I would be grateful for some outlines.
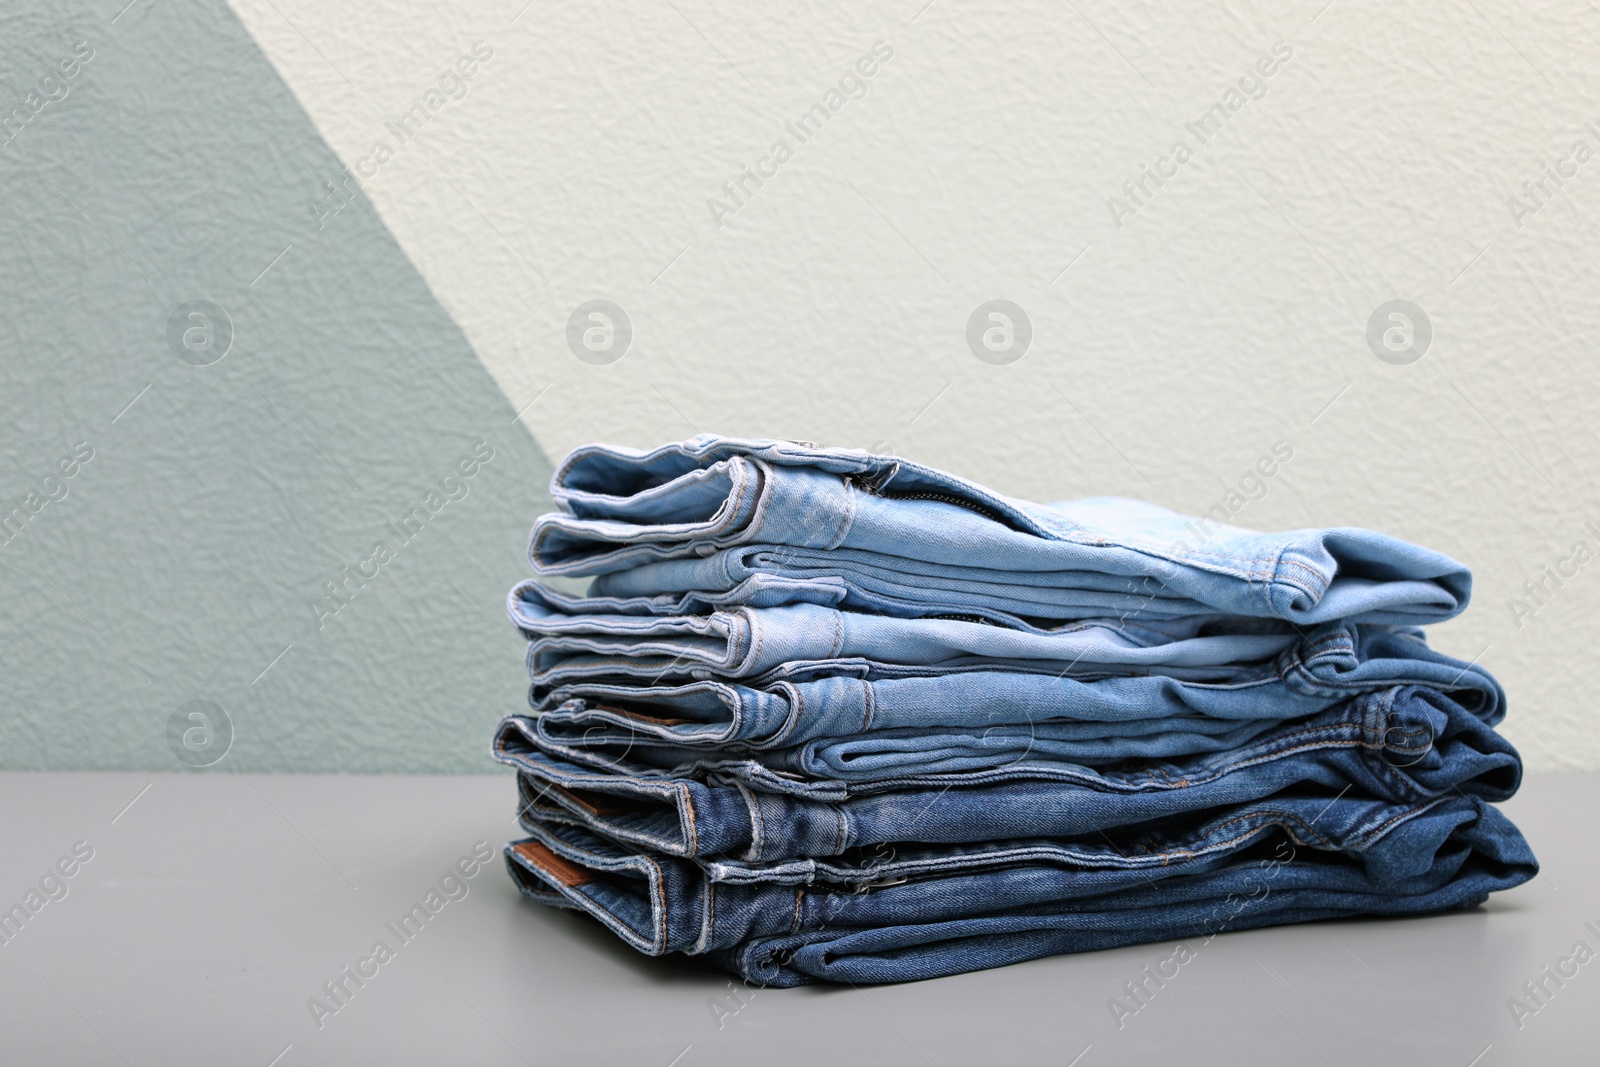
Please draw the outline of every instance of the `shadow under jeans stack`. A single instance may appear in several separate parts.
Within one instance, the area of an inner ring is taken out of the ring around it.
[[[536,521],[529,557],[539,575],[592,577],[584,597],[526,580],[510,592],[508,613],[528,638],[532,711],[502,721],[493,755],[517,769],[526,837],[505,849],[521,892],[542,903],[585,911],[641,952],[699,954],[757,985],[894,982],[957,973],[1055,954],[1336,917],[1416,915],[1474,906],[1538,871],[1521,833],[1490,803],[1510,797],[1520,781],[1520,757],[1495,731],[1506,697],[1489,672],[1429,648],[1420,626],[1465,609],[1471,575],[1448,556],[1353,527],[1261,534],[1115,497],[1036,506],[899,458],[792,443],[702,436],[651,451],[590,445],[567,457],[552,482],[559,510]]]

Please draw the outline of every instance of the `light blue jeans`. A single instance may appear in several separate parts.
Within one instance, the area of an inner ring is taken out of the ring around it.
[[[891,457],[780,442],[702,436],[646,452],[600,444],[569,454],[552,479],[552,493],[560,511],[539,517],[531,533],[529,558],[538,572],[600,576],[591,592],[619,600],[616,609],[679,612],[705,604],[818,602],[903,614],[969,613],[984,616],[1059,620],[1108,616],[1156,618],[1215,613],[1285,619],[1306,625],[1344,619],[1408,625],[1447,618],[1464,609],[1471,591],[1468,569],[1443,555],[1376,532],[1351,527],[1264,534],[1180,515],[1147,502],[1100,497],[1047,506],[1007,498],[956,476]]]
[[[1300,719],[1362,694],[1408,684],[1434,690],[1491,726],[1505,715],[1504,691],[1486,670],[1429,648],[1419,633],[1366,624],[1328,624],[1297,637],[1267,662],[1229,665],[1226,652],[1206,667],[1196,648],[1226,649],[1232,637],[1197,638],[1152,646],[1120,645],[1117,631],[1087,631],[1060,636],[1064,644],[1098,646],[1097,659],[1145,656],[1141,667],[1068,664],[1050,660],[997,662],[961,657],[943,664],[898,665],[859,658],[787,662],[748,679],[723,680],[714,667],[663,666],[661,655],[643,658],[656,678],[645,678],[633,656],[573,656],[536,681],[530,693],[540,735],[553,746],[586,746],[612,753],[643,753],[652,748],[713,749],[740,755],[789,748],[783,767],[849,780],[890,772],[885,761],[912,761],[959,743],[968,758],[1001,763],[1052,749],[1059,757],[1099,763],[1134,757],[1172,757],[1218,748],[1215,738],[1244,739],[1247,724]],[[1023,639],[991,627],[916,619],[915,623]],[[723,647],[706,638],[706,658],[723,656]],[[1160,665],[1163,651],[1193,666]],[[877,762],[855,762],[871,752]]]
[[[514,588],[507,604],[510,617],[529,639],[528,662],[533,679],[546,684],[616,675],[655,679],[669,673],[690,677],[754,678],[793,663],[860,659],[879,664],[913,666],[1015,664],[1053,673],[1075,670],[1078,674],[1156,672],[1197,679],[1219,679],[1234,674],[1240,666],[1268,660],[1299,640],[1302,632],[1284,622],[1210,615],[1168,620],[1087,620],[1046,629],[1002,627],[959,618],[903,618],[804,604],[767,608],[746,607],[700,615],[657,616],[568,611],[563,597],[535,582],[525,581]]]

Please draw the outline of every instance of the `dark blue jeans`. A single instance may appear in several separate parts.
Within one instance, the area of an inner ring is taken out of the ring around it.
[[[814,981],[894,982],[975,970],[1052,954],[1209,935],[1236,929],[1354,915],[1410,915],[1476,905],[1491,892],[1520,884],[1537,873],[1536,861],[1516,828],[1479,798],[1458,794],[1399,804],[1291,792],[1147,828],[1061,840],[1016,840],[967,847],[862,849],[840,859],[767,863],[680,860],[633,849],[569,824],[529,821],[530,838],[506,847],[509,869],[525,895],[543,903],[584,910],[641,952],[702,954],[756,984],[785,986]]]

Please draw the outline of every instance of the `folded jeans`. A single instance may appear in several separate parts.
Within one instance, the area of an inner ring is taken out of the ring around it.
[[[892,842],[961,843],[1022,837],[1078,835],[1235,804],[1287,790],[1350,790],[1356,795],[1397,803],[1456,793],[1496,800],[1511,796],[1520,780],[1521,761],[1507,741],[1443,694],[1417,687],[1396,687],[1346,702],[1310,719],[1285,724],[1236,749],[1173,761],[1144,761],[1094,768],[1065,763],[1001,768],[990,777],[934,776],[914,787],[881,792],[845,790],[843,800],[765,791],[734,775],[717,773],[701,778],[624,772],[622,767],[579,764],[550,755],[526,717],[504,719],[493,749],[496,758],[517,768],[529,819],[580,824],[615,840],[674,856],[736,856],[749,860],[838,855],[852,848]]]
[[[1084,674],[1096,669],[1130,672],[1188,669],[1203,675],[1269,659],[1299,640],[1302,633],[1281,622],[1196,615],[1160,625],[1094,619],[1048,630],[1020,630],[949,617],[904,618],[845,611],[808,603],[766,609],[746,607],[703,615],[649,616],[566,610],[569,599],[528,580],[512,589],[507,614],[529,639],[528,664],[535,677],[547,676],[567,663],[566,674],[626,673],[647,678],[667,673],[739,678],[760,676],[792,662],[849,659],[912,666],[997,661],[1050,665],[1081,664]]]
[[[1441,554],[1372,531],[1349,528],[1262,534],[1203,518],[1192,519],[1142,501],[1096,498],[1046,506],[1006,498],[959,477],[893,457],[765,440],[743,440],[704,435],[648,452],[598,444],[570,453],[551,481],[558,511],[540,517],[530,536],[529,558],[539,573],[577,575],[643,574],[660,561],[710,556],[736,546],[767,545],[786,549],[858,552],[934,564],[977,581],[1004,584],[1006,576],[1055,574],[1049,586],[1093,592],[1122,582],[1127,592],[1184,601],[1183,615],[1198,603],[1211,611],[1315,623],[1341,618],[1407,623],[1449,618],[1466,606],[1471,576],[1464,566]],[[717,587],[679,581],[619,594],[637,596]]]
[[[764,865],[678,859],[637,851],[575,826],[532,821],[529,838],[506,847],[508,866],[524,893],[540,902],[584,910],[642,952],[702,954],[763,984],[794,984],[808,980],[897,981],[992,966],[1040,955],[1350,914],[1407,914],[1468,905],[1532,877],[1537,868],[1526,842],[1505,818],[1478,798],[1454,795],[1399,805],[1353,799],[1283,796],[1199,814],[1194,820],[1156,832],[1072,840],[1018,840],[963,847],[879,849],[842,862],[800,859]]]
[[[1081,731],[1077,738],[1103,738],[1105,758],[1115,758],[1118,738],[1131,734],[1118,725],[1154,719],[1176,721],[1180,730],[1199,731],[1204,720],[1286,720],[1314,714],[1354,696],[1400,685],[1427,686],[1450,696],[1458,705],[1492,726],[1504,716],[1504,691],[1487,671],[1429,648],[1418,636],[1383,627],[1331,624],[1313,631],[1268,663],[1223,670],[1216,681],[1190,680],[1159,673],[1078,677],[992,663],[982,668],[898,668],[860,661],[797,663],[744,683],[714,680],[638,685],[621,672],[579,676],[595,680],[553,686],[536,680],[529,695],[542,735],[553,743],[621,747],[655,744],[753,751],[888,730],[929,730],[927,745],[939,743],[931,731],[1056,723],[1105,724],[1099,732]]]

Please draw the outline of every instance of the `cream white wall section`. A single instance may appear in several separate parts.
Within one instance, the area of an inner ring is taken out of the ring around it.
[[[888,447],[1036,500],[1122,492],[1195,512],[1217,505],[1276,441],[1294,455],[1233,518],[1248,527],[1366,524],[1451,552],[1476,570],[1476,602],[1465,618],[1436,630],[1436,644],[1494,668],[1512,695],[1507,731],[1537,767],[1600,767],[1600,719],[1591,696],[1600,572],[1596,363],[1600,161],[1572,152],[1577,140],[1600,153],[1596,19],[1579,6],[1478,0],[1418,8],[1359,0],[1298,4],[1022,4],[720,5],[684,0],[588,5],[234,0],[238,11],[336,150],[354,167],[391,121],[480,39],[494,56],[365,189],[514,404],[550,455],[595,438],[645,445],[703,430]],[[580,363],[564,343],[568,313],[593,297],[624,307],[636,330],[632,351],[610,367]],[[995,367],[975,359],[963,336],[969,313],[991,297],[1016,301],[1032,320],[1033,345],[1018,363]],[[1380,362],[1365,339],[1368,316],[1391,298],[1420,304],[1433,325],[1431,348],[1410,366]],[[894,54],[804,145],[785,130],[881,40]],[[793,156],[719,226],[706,202],[786,139]],[[1204,143],[1187,129],[1279,43],[1282,55]],[[1159,164],[1170,176],[1133,202],[1122,186]]]

